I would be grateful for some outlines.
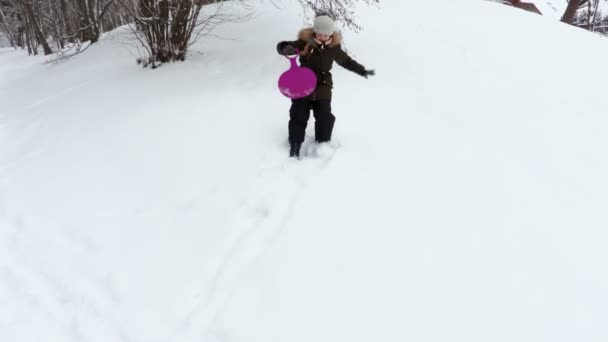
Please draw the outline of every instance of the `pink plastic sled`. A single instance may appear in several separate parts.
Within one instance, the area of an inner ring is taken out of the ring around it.
[[[280,92],[287,97],[293,99],[302,98],[308,96],[315,90],[317,83],[317,78],[314,72],[311,69],[304,67],[297,66],[296,59],[299,55],[299,50],[297,55],[293,57],[285,56],[286,58],[290,60],[290,69],[284,72],[279,78],[278,85]]]

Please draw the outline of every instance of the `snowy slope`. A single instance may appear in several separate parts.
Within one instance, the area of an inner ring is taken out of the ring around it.
[[[227,40],[203,40],[188,61],[151,71],[136,67],[126,33],[118,32],[65,64],[42,64],[44,57],[24,58],[23,52],[0,49],[0,341],[231,341],[607,341],[608,276],[606,272],[608,167],[605,104],[600,82],[607,77],[608,40],[542,17],[498,4],[474,0],[437,0],[433,1],[385,1],[380,10],[361,8],[360,20],[366,29],[359,34],[345,33],[346,47],[359,62],[378,71],[376,77],[366,80],[335,66],[333,110],[337,117],[334,142],[329,146],[305,145],[307,158],[299,162],[286,158],[287,101],[276,89],[276,80],[289,63],[274,52],[277,40],[293,38],[302,24],[297,7],[286,1],[280,9],[266,3],[252,21],[220,29]]]

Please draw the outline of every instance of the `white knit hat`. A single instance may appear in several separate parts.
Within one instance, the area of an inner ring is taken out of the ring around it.
[[[328,16],[326,15],[323,15],[319,16],[314,19],[313,30],[316,33],[327,35],[332,35],[335,31],[335,25],[334,21]]]

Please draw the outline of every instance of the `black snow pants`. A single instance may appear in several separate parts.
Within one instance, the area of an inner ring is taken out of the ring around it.
[[[331,112],[331,99],[312,100],[303,98],[301,99],[292,99],[292,104],[290,109],[289,132],[289,142],[292,144],[299,144],[303,142],[305,137],[305,132],[310,115],[310,111],[312,108],[315,119],[315,140],[318,142],[325,142],[330,141],[335,121],[335,117]]]

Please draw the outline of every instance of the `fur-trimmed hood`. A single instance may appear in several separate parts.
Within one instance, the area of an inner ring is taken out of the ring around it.
[[[316,47],[318,44],[312,39],[314,36],[314,32],[312,27],[308,27],[299,31],[298,35],[298,39],[306,42],[307,44],[305,48],[301,53],[303,55],[307,55],[310,50],[310,46]],[[332,41],[326,46],[331,48],[341,44],[342,42],[342,35],[336,31],[331,37]]]

